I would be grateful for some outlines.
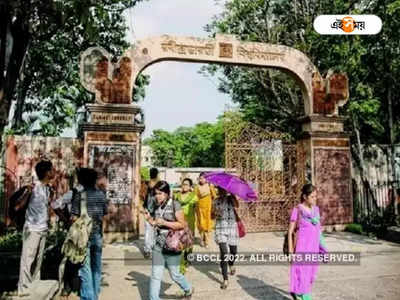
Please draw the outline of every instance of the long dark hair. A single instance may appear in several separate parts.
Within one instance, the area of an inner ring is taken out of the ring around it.
[[[300,196],[300,201],[302,204],[305,200],[304,197],[307,197],[312,194],[313,191],[314,193],[315,188],[316,187],[311,184],[306,184],[302,187],[301,198]]]
[[[165,181],[161,181],[157,182],[153,188],[154,190],[158,190],[163,192],[167,194],[169,197],[170,195],[170,188],[169,184]]]
[[[224,197],[226,197],[228,193],[226,190],[218,186],[215,187],[217,187],[218,195],[219,198]]]
[[[226,201],[233,206],[234,206],[233,202],[234,200],[234,196],[226,190],[225,189],[218,186],[217,185],[218,194],[218,198],[221,200]]]

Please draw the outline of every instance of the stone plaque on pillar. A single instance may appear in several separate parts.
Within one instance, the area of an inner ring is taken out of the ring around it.
[[[88,142],[88,166],[93,168],[105,174],[108,182],[106,194],[109,206],[109,214],[105,220],[104,230],[106,234],[111,233],[129,233],[135,231],[134,218],[132,218],[134,199],[136,192],[134,177],[136,172],[136,158],[137,144],[109,143],[104,143],[98,142],[96,143]]]

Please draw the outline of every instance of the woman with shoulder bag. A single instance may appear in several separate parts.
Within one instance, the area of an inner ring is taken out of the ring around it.
[[[194,290],[192,286],[179,271],[181,256],[181,252],[172,252],[165,249],[167,237],[170,230],[174,231],[183,229],[185,226],[184,214],[178,201],[173,201],[170,196],[170,187],[168,183],[164,181],[159,181],[154,187],[155,192],[156,206],[153,220],[147,212],[145,212],[146,220],[153,226],[155,227],[155,244],[152,253],[152,271],[150,283],[150,300],[160,300],[159,296],[164,267],[167,267],[171,277],[180,287],[184,293],[183,299],[191,299]]]
[[[301,203],[294,208],[291,213],[290,222],[288,233],[288,244],[289,254],[302,254],[315,253],[317,254],[321,252],[321,247],[326,245],[321,245],[322,235],[319,209],[316,205],[316,192],[315,187],[311,184],[307,184],[303,186],[301,196]],[[301,263],[292,262],[290,269],[290,293],[294,300],[311,300],[311,290],[317,274],[318,267],[318,263]]]
[[[187,222],[189,230],[190,230],[193,237],[195,232],[195,205],[198,200],[196,195],[194,191],[192,191],[193,183],[190,178],[186,178],[182,180],[182,185],[181,191],[175,194],[174,198],[181,204],[184,215],[185,221]],[[184,250],[182,254],[180,270],[182,274],[185,274],[189,263],[187,256],[193,252],[193,247],[189,248]]]

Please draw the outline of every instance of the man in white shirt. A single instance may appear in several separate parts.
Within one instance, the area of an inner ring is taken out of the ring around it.
[[[25,221],[23,232],[23,246],[20,263],[20,272],[18,286],[18,293],[20,296],[27,295],[27,290],[32,282],[36,280],[40,280],[40,272],[48,229],[49,215],[49,201],[50,191],[48,184],[54,176],[54,172],[52,164],[50,161],[40,161],[35,167],[35,171],[39,181],[33,188],[30,198],[23,199],[28,203],[19,204],[23,206],[27,205]],[[33,265],[36,267],[32,270]]]

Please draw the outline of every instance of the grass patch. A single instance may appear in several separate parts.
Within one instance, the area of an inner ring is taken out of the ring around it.
[[[362,234],[363,232],[363,228],[361,224],[353,223],[352,224],[348,224],[345,229],[345,231],[350,232],[357,234]]]

